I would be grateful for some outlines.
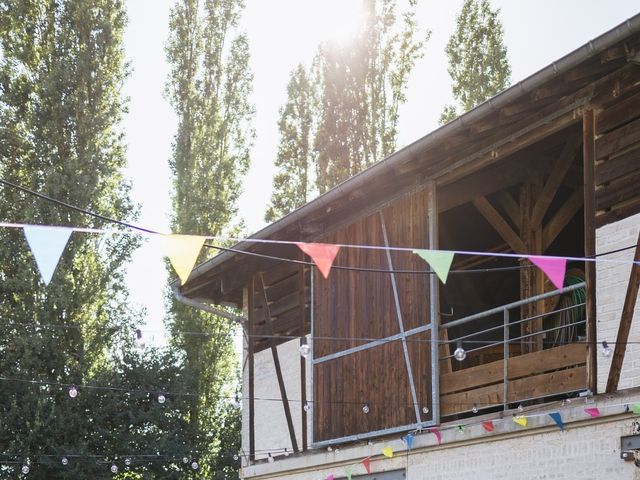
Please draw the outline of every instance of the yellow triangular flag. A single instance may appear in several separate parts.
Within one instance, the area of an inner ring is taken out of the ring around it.
[[[454,256],[454,252],[434,250],[425,250],[421,249],[412,251],[419,256],[429,264],[432,269],[444,285],[446,283],[448,275]]]
[[[388,446],[382,449],[382,452],[386,457],[391,458],[393,457],[393,452],[394,454],[392,447]]]
[[[524,416],[514,416],[513,419],[514,422],[523,427],[526,427],[527,425],[527,418]]]
[[[170,235],[161,235],[164,253],[169,259],[174,269],[181,280],[181,284],[185,284],[196,262],[206,237],[202,236],[169,234]]]

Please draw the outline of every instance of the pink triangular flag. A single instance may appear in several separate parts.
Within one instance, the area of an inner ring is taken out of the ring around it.
[[[600,416],[600,412],[598,408],[596,407],[592,407],[594,408],[586,408],[584,409],[585,413],[586,413],[592,417],[598,417]]]
[[[537,256],[527,256],[528,259],[545,273],[551,282],[559,289],[563,289],[566,270],[566,258]]]
[[[364,458],[361,462],[364,466],[367,473],[369,474],[371,473],[370,464],[370,457]]]
[[[436,436],[438,444],[441,445],[442,441],[441,433],[438,428],[432,427],[428,429],[429,432],[434,434]]]
[[[318,243],[307,243],[297,242],[296,245],[305,253],[309,255],[320,271],[325,279],[328,278],[333,262],[340,248],[339,245]]]
[[[487,432],[492,432],[494,429],[494,425],[492,421],[485,421],[481,423],[483,427]]]
[[[333,474],[329,474],[326,478],[326,480],[334,480],[334,478]]]

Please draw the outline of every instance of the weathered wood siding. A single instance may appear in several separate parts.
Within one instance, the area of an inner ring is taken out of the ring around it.
[[[314,440],[319,441],[415,423],[416,418],[401,340],[318,364],[314,368]],[[327,281],[315,270],[314,329],[314,356],[318,358],[366,343],[358,339],[378,339],[399,333],[399,324],[390,273],[354,271],[333,269]],[[396,202],[382,211],[390,245],[428,248],[426,193],[419,192]],[[398,297],[405,331],[429,323],[429,276],[425,274],[397,274]],[[423,422],[431,416],[422,414],[422,406],[431,406],[431,381],[429,337],[429,332],[407,338],[410,359]],[[323,239],[329,243],[384,245],[383,227],[379,212],[375,213]],[[336,265],[389,270],[389,265],[385,250],[342,249],[335,260]],[[395,270],[427,270],[425,263],[410,252],[390,252]],[[362,407],[366,403],[371,408],[368,414],[363,414]],[[347,339],[338,341],[326,337]]]

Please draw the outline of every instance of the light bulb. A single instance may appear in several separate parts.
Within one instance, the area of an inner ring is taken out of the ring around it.
[[[182,462],[185,464],[187,464],[189,461],[187,457],[183,457]]]
[[[366,404],[364,404],[362,408],[362,410],[364,414],[368,414],[370,411],[370,409],[368,405]]]
[[[336,455],[340,454],[340,450],[341,449],[337,448],[336,447],[335,452]]]
[[[464,434],[465,432],[465,426],[463,425],[458,425],[458,433],[460,434]]]
[[[193,470],[197,470],[199,469],[199,465],[197,461],[195,460],[193,460],[190,465]]]
[[[467,354],[466,353],[462,346],[462,342],[458,342],[456,350],[454,351],[454,355],[455,359],[461,362],[461,361],[465,360]]]
[[[287,448],[285,448],[284,451],[284,456],[287,457],[289,456],[289,452]]]
[[[300,355],[305,358],[307,358],[309,355],[311,350],[309,345],[305,343],[306,344],[302,344],[299,348]]]
[[[269,463],[273,463],[275,460],[271,454],[272,453],[268,453],[268,461]]]
[[[523,412],[524,409],[522,404],[519,404],[518,409],[517,407],[518,412]]]
[[[333,449],[331,446],[328,446],[327,449],[327,451],[331,452]]]
[[[311,406],[310,406],[309,402],[305,402],[304,406],[303,408],[305,412],[309,412],[311,410]]]
[[[21,470],[22,473],[24,474],[28,474],[30,470],[29,466],[25,464],[26,465],[22,465]]]
[[[606,341],[603,341],[602,344],[602,353],[604,357],[610,357],[613,352],[613,350],[608,344]]]
[[[234,454],[233,456],[233,460],[236,461],[240,460],[239,459],[239,458],[238,454]]]
[[[111,465],[110,470],[114,474],[118,472],[118,468],[116,464],[115,463]]]
[[[63,466],[67,466],[69,462],[69,461],[67,457],[62,457],[61,462],[61,463]]]
[[[428,414],[430,410],[429,409],[427,406],[424,406],[422,409],[422,411],[424,414]]]
[[[77,386],[73,385],[69,388],[69,396],[72,398],[76,398],[78,394]]]
[[[158,403],[163,404],[165,403],[166,399],[166,398],[163,394],[159,394],[157,398]]]
[[[472,413],[476,414],[477,412],[478,414],[478,408],[476,403],[474,403],[472,409]]]
[[[130,466],[131,464],[131,459],[129,458],[125,458],[124,463],[126,464],[124,465]]]

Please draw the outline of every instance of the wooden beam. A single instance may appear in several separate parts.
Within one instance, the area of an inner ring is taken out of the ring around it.
[[[280,391],[283,406],[291,441],[293,451],[297,453],[299,451],[289,404],[288,398],[280,364],[275,338],[273,338],[274,333],[271,321],[270,313],[266,291],[262,273],[259,273],[260,285],[259,289],[264,307],[262,310],[263,312],[265,323],[271,327],[270,332],[271,337],[270,339],[272,355],[273,359]]]
[[[578,147],[581,142],[580,134],[568,139],[565,144],[553,167],[540,195],[537,200],[531,214],[531,227],[536,228],[541,225],[545,215],[576,156]]]
[[[543,229],[543,251],[546,251],[555,239],[579,211],[582,207],[584,202],[583,192],[579,190],[574,192]]]
[[[502,190],[496,194],[496,199],[500,205],[505,211],[509,218],[517,229],[520,230],[520,219],[519,206],[510,193],[506,190]]]
[[[595,185],[595,115],[593,109],[586,109],[583,114],[583,155],[584,183],[583,187],[584,197],[584,231],[585,235],[584,246],[584,253],[586,257],[594,256],[596,252],[595,237],[595,216],[596,212]],[[585,262],[586,298],[586,307],[587,325],[586,332],[588,348],[587,353],[587,385],[593,394],[597,394],[597,355],[596,306],[596,271],[594,262]]]
[[[248,337],[247,341],[248,349],[248,366],[249,414],[249,463],[255,462],[255,394],[254,371],[254,330],[253,326],[255,321],[255,282],[253,277],[249,282],[248,305]]]
[[[473,204],[489,223],[511,247],[515,252],[526,253],[526,247],[524,243],[518,235],[509,225],[500,214],[490,203],[485,197],[480,197],[473,200]]]
[[[634,261],[631,271],[620,321],[614,353],[606,387],[606,393],[612,393],[617,390],[629,335],[640,285],[640,245],[640,233],[639,233],[635,252]]]

